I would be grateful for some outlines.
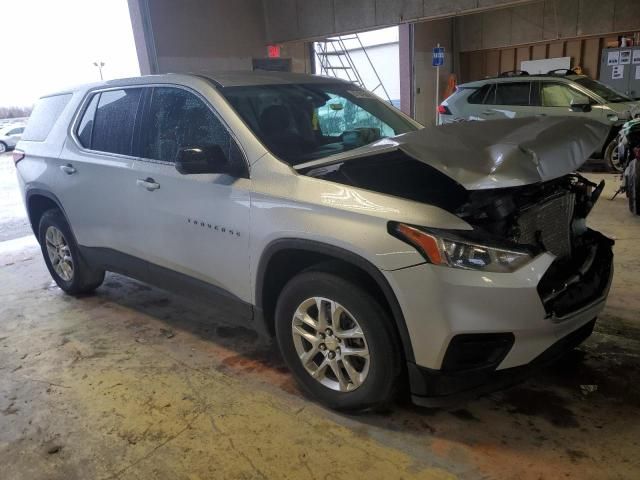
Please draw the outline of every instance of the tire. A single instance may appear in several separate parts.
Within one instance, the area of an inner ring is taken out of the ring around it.
[[[0,142],[0,154],[4,153],[8,151],[8,147],[4,142]]]
[[[638,170],[638,160],[636,158],[630,162],[627,175],[625,176],[626,180],[626,186],[629,205],[629,210],[635,215],[640,215],[640,173]]]
[[[618,143],[616,138],[609,143],[605,150],[604,158],[608,166],[611,171],[616,172],[622,173],[624,169],[621,159],[619,157]]]
[[[39,223],[38,236],[42,253],[47,267],[56,284],[65,292],[73,295],[92,292],[104,282],[105,270],[90,267],[82,257],[72,232],[63,214],[57,209],[50,209],[43,214]],[[60,260],[63,256],[67,261]]]
[[[284,360],[304,392],[328,407],[338,410],[359,410],[384,406],[393,399],[401,371],[400,347],[392,321],[385,309],[371,295],[356,284],[334,274],[317,271],[306,271],[294,277],[284,287],[277,302],[275,324],[277,341]],[[324,324],[320,321],[318,302],[326,312],[333,308],[340,313],[331,321],[327,318]],[[314,326],[304,322],[298,312],[306,312]],[[344,382],[339,382],[334,367],[340,372]],[[305,363],[301,358],[301,352],[311,359]],[[315,369],[318,380],[309,372]],[[301,328],[307,335],[299,335]],[[314,348],[317,353],[310,355]]]

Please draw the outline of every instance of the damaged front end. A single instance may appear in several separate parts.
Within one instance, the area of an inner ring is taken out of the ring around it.
[[[454,267],[489,271],[501,273],[514,271],[526,264],[526,260],[547,252],[556,258],[538,283],[538,291],[548,316],[556,321],[606,296],[612,273],[612,240],[586,227],[586,218],[603,190],[604,181],[599,186],[574,172],[601,143],[603,132],[598,124],[562,118],[558,119],[526,119],[503,122],[485,122],[426,129],[379,142],[368,147],[321,162],[312,162],[295,168],[302,174],[440,207],[458,216],[474,229],[467,231],[437,231],[426,225],[420,226],[391,222],[389,232],[415,246],[429,262]]]
[[[577,174],[569,174],[560,178],[539,184],[504,189],[475,191],[469,193],[468,201],[456,210],[456,214],[473,226],[476,233],[483,232],[489,238],[499,238],[517,247],[529,248],[534,255],[546,252],[553,254],[556,258],[539,282],[538,291],[548,316],[559,319],[590,304],[606,295],[612,273],[612,240],[586,226],[586,218],[603,190],[604,182],[597,185]]]

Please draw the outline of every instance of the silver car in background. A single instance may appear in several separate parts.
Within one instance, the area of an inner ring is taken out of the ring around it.
[[[454,93],[438,106],[440,123],[444,124],[466,120],[485,120],[510,119],[535,116],[568,116],[593,120],[607,127],[608,133],[602,140],[595,153],[615,169],[615,137],[624,123],[640,114],[640,103],[602,83],[586,76],[564,71],[563,74],[551,72],[547,75],[529,75],[524,72],[508,72],[499,77],[480,80],[459,85]]]
[[[25,127],[22,125],[7,125],[9,126],[0,127],[0,154],[10,150],[14,149],[19,140],[20,140]]]
[[[110,81],[68,90],[40,99],[14,156],[25,204],[48,270],[61,289],[70,294],[88,293],[101,285],[108,270],[215,303],[228,321],[245,322],[277,340],[282,356],[305,392],[326,405],[340,409],[368,408],[388,402],[400,388],[408,386],[415,402],[425,404],[444,402],[452,396],[476,394],[497,382],[511,381],[588,338],[607,297],[612,273],[612,241],[586,226],[586,218],[602,188],[573,173],[607,133],[601,123],[567,118],[530,118],[424,128],[374,95],[350,83],[336,79],[295,74],[246,72],[193,75],[161,75]]]

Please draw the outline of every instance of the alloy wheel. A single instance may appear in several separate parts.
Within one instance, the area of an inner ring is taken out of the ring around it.
[[[355,317],[340,304],[330,299],[319,297],[305,299],[295,310],[292,321],[292,334],[295,348],[301,362],[311,377],[330,389],[342,392],[349,392],[358,388],[365,380],[369,371],[370,360],[367,342],[363,331]]]
[[[618,149],[619,148],[614,148],[613,152],[611,154],[610,163],[613,169],[618,172],[622,172],[624,169],[622,164],[622,160],[620,157],[620,153]]]
[[[616,139],[613,139],[607,147],[605,153],[605,159],[608,163],[611,168],[616,172],[621,172],[624,170],[623,163],[624,159],[621,155],[621,149]]]
[[[69,246],[64,236],[60,230],[53,226],[49,226],[46,231],[45,238],[47,252],[54,271],[65,281],[69,282],[73,279],[74,269],[74,265]]]

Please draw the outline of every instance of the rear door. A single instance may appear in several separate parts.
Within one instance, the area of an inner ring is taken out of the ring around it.
[[[245,162],[244,156],[226,125],[208,102],[196,92],[179,86],[155,86],[152,91],[144,110],[139,146],[139,157],[134,164],[137,186],[135,194],[128,207],[137,219],[133,227],[140,256],[154,265],[195,278],[218,288],[220,293],[228,293],[245,301],[250,300],[249,249],[249,226],[250,180],[223,174],[198,174],[182,175],[175,169],[175,159],[182,148],[206,148],[217,144],[233,161]]]
[[[78,243],[86,247],[100,247],[130,254],[135,252],[135,244],[130,234],[131,219],[129,206],[135,191],[135,177],[132,170],[133,160],[132,153],[135,123],[142,105],[143,87],[104,90],[90,93],[83,103],[78,118],[72,129],[72,139],[67,141],[60,155],[57,186],[56,190],[71,224]]]
[[[535,82],[528,80],[520,81],[496,82],[488,93],[484,101],[484,107],[479,116],[485,120],[502,119],[511,119],[538,115],[540,112],[538,105],[536,105],[536,97]]]

